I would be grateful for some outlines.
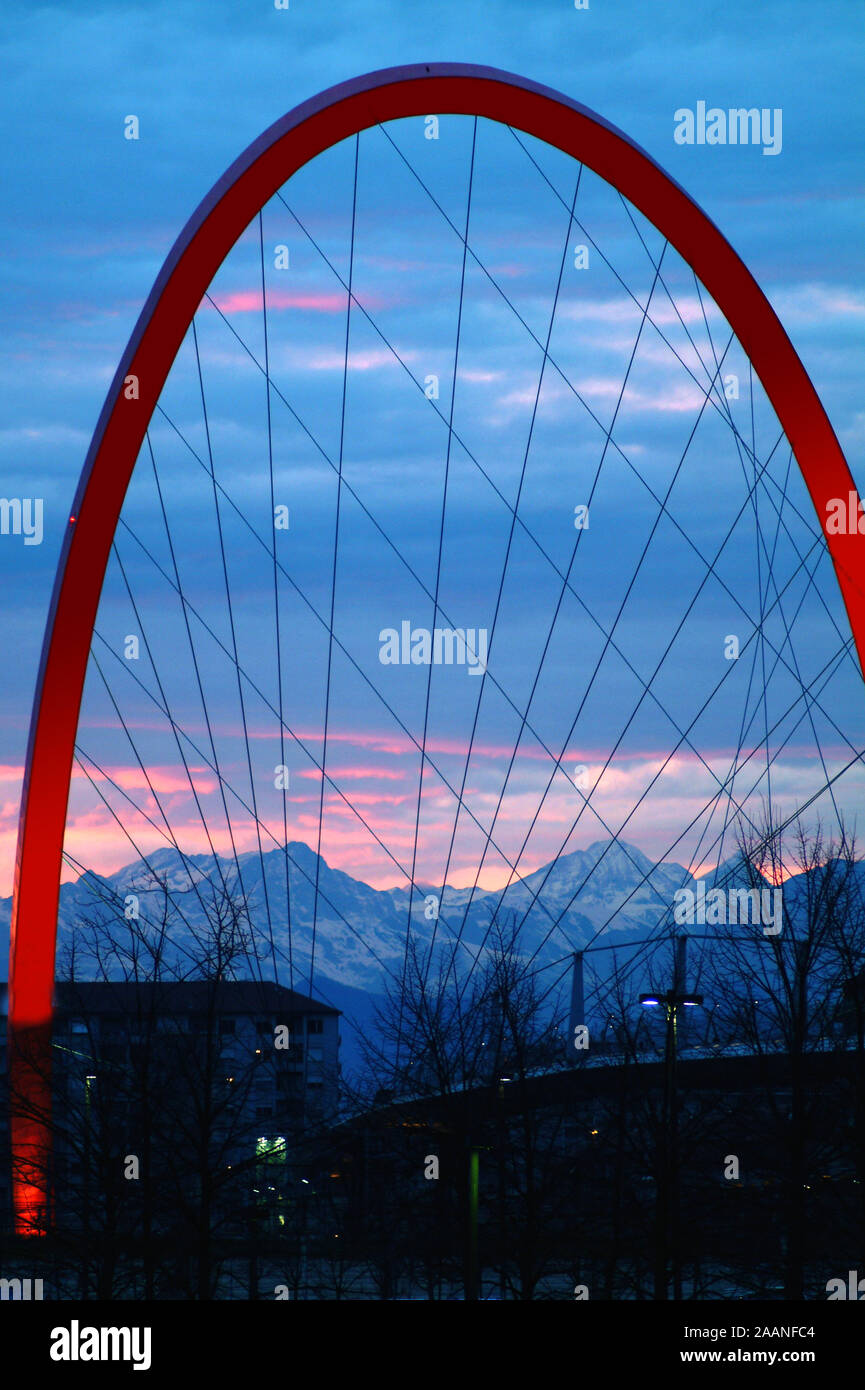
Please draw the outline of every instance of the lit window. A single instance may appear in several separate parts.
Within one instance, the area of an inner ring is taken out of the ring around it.
[[[271,1136],[256,1138],[256,1157],[260,1160],[270,1163],[284,1163],[286,1159],[286,1141],[285,1136]]]

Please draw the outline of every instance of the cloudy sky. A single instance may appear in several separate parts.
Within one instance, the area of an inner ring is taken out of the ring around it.
[[[785,814],[817,791],[862,746],[861,679],[843,645],[848,631],[811,506],[760,386],[717,308],[652,226],[575,161],[497,126],[442,114],[435,142],[419,118],[344,143],[295,176],[227,258],[178,357],[130,488],[98,619],[67,833],[70,863],[110,870],[175,838],[184,851],[254,849],[257,811],[268,850],[287,833],[377,886],[421,880],[492,884],[611,834],[700,868],[719,856],[731,805],[772,797]],[[10,892],[24,746],[48,600],[71,497],[107,387],[158,268],[192,210],[239,152],[279,116],[325,87],[369,70],[416,61],[469,61],[521,73],[579,100],[631,135],[694,196],[739,252],[775,306],[821,396],[856,479],[862,478],[863,256],[863,27],[857,4],[658,4],[597,0],[580,12],[568,0],[320,3],[172,3],[3,6],[4,176],[0,452],[5,497],[44,498],[43,543],[1,536],[3,697],[0,713],[0,893]],[[673,113],[698,104],[783,111],[783,148],[678,145]],[[487,634],[489,670],[383,661],[381,633],[452,626]],[[863,783],[855,768],[818,809],[855,811]],[[268,435],[261,256],[265,258],[271,421]],[[273,541],[277,540],[281,683],[275,657]],[[287,531],[271,530],[270,455],[276,501],[290,509]],[[589,529],[574,528],[574,508],[591,497]],[[346,280],[355,291],[346,365]],[[723,652],[732,633],[743,649],[735,664]],[[137,666],[124,650],[128,635],[139,636]],[[729,401],[720,382],[730,372],[739,389]],[[333,570],[336,497],[341,541]],[[172,587],[175,560],[188,608]],[[471,254],[461,265],[467,211]],[[123,138],[133,113],[141,138]]]

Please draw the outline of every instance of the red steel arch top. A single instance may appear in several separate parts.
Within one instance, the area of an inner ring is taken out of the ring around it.
[[[10,1029],[44,1029],[51,1019],[57,913],[65,822],[76,730],[91,638],[110,548],[129,479],[166,377],[193,316],[224,257],[258,211],[296,170],[332,145],[378,123],[432,112],[480,116],[513,126],[570,154],[614,186],[656,226],[689,264],[720,307],[750,359],[792,447],[823,527],[827,501],[856,491],[843,453],[808,375],[766,297],[734,250],[698,205],[631,139],[581,104],[528,79],[486,67],[442,63],[388,68],[336,86],[300,105],[265,131],[229,168],[192,215],[167,258],[139,318],[103,406],[79,482],[58,567],[42,651],[28,745],[17,850],[12,922]],[[865,536],[854,533],[827,536],[862,667],[865,656]],[[138,377],[139,400],[127,400],[122,389],[129,374]]]

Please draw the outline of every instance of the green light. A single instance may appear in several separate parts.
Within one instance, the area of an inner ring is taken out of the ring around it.
[[[473,1301],[478,1299],[478,1209],[479,1187],[479,1152],[477,1148],[471,1148],[469,1155],[469,1181],[468,1185],[469,1207],[469,1275],[467,1297]]]
[[[256,1139],[256,1157],[271,1163],[284,1163],[286,1159],[286,1141],[285,1136],[264,1136]]]

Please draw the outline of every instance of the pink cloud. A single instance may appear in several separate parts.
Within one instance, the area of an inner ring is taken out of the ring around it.
[[[458,374],[460,380],[464,380],[473,383],[488,383],[501,378],[505,373],[498,371],[476,369],[460,368]]]
[[[354,792],[350,798],[353,806],[360,807],[371,807],[383,805],[396,806],[402,805],[414,798],[409,795],[391,795]],[[336,793],[331,792],[330,798],[327,804],[329,810],[341,814],[353,815],[352,811]]]
[[[692,752],[682,749],[667,764],[642,808],[630,818],[631,810],[665,760],[665,752],[641,747],[616,758],[603,776],[593,798],[594,807],[614,832],[626,823],[622,837],[649,854],[674,858],[687,865],[693,853],[695,873],[711,868],[715,828],[699,852],[695,833],[669,852],[685,824],[717,793],[717,784]],[[329,864],[380,888],[406,883],[403,877],[339,795],[327,788],[322,853]],[[79,768],[75,770],[65,846],[78,862],[101,873],[112,873],[133,860],[134,851],[105,806],[98,804]],[[449,879],[456,886],[472,883],[480,856],[481,834],[471,815],[489,827],[498,799],[503,759],[511,754],[509,746],[478,743],[472,755],[478,759],[466,796],[472,815],[463,808]],[[591,787],[610,751],[586,746],[566,752],[518,872],[526,875],[556,854],[576,815],[576,800],[568,781],[576,763],[586,764]],[[513,861],[539,802],[552,764],[544,751],[528,744],[517,759],[493,834],[498,845]],[[418,752],[407,737],[336,730],[329,739],[402,759],[393,766],[342,762],[331,770],[335,781],[356,784],[366,778],[392,784],[417,774]],[[395,856],[408,866],[413,845],[416,785],[412,779],[407,795],[353,792],[350,799]],[[417,877],[434,880],[443,870],[456,808],[455,798],[429,768],[425,777]],[[172,827],[185,853],[208,852],[210,846],[194,807],[185,775],[170,766],[152,769],[153,786],[169,799]],[[773,770],[773,787],[791,806],[801,799],[803,770],[813,767],[813,750],[804,744],[788,748]],[[305,793],[293,797],[289,837],[316,844],[319,776],[315,769],[300,770],[307,780]],[[18,801],[11,796],[0,803],[0,894],[11,893],[18,815]],[[157,817],[140,768],[113,766],[106,770],[120,787],[138,794],[143,810]],[[127,808],[130,831],[144,854],[168,845],[167,837]],[[606,837],[608,832],[591,810],[584,813],[566,852]],[[736,749],[719,744],[701,752],[720,780],[727,778]],[[257,848],[256,826],[248,815],[237,815],[232,824],[239,851]],[[504,883],[509,872],[494,849],[489,850],[481,882],[491,889]],[[262,807],[266,850],[282,841],[281,813]],[[738,777],[735,792],[741,798],[760,774],[759,762],[753,758]],[[427,749],[465,757],[465,739],[429,740]],[[211,833],[218,853],[231,855],[229,833],[215,813]],[[193,776],[200,792],[215,793],[217,783],[208,768],[194,767]],[[0,765],[0,781],[20,782],[23,770],[19,765]],[[823,747],[829,763],[842,763],[848,755],[842,746]],[[862,784],[860,775],[848,784],[850,799]],[[64,881],[77,877],[77,869],[64,869]],[[541,781],[531,767],[542,762]]]
[[[497,278],[506,278],[511,279],[523,277],[529,273],[526,265],[521,263],[507,262],[488,267],[491,274]]]
[[[623,403],[639,410],[666,413],[693,413],[699,409],[704,399],[704,393],[694,385],[679,383],[671,389],[661,386],[655,395],[628,387],[624,392]],[[583,397],[617,400],[621,391],[621,381],[617,378],[597,377],[575,382],[576,389]]]
[[[606,300],[577,300],[562,305],[558,312],[562,318],[577,321],[589,319],[606,323],[619,323],[632,321],[638,325],[642,314],[642,308],[629,297]],[[708,320],[720,318],[720,312],[705,293],[702,306],[697,295],[684,295],[676,297],[675,306],[663,297],[656,294],[651,301],[648,316],[654,323],[663,326],[684,323],[703,323],[703,307]]]
[[[420,751],[407,735],[374,731],[370,732],[328,729],[328,744],[339,743],[391,755],[408,754],[419,760]],[[427,752],[460,755],[465,756],[468,746],[467,739],[436,737],[428,737],[426,744]],[[474,745],[473,756],[509,757],[512,750],[509,746],[486,744],[476,741]],[[321,743],[324,732],[320,729],[295,729],[296,738],[305,744]],[[266,740],[278,738],[278,732],[255,730],[250,730],[250,738]],[[220,732],[242,736],[242,730],[224,728]],[[524,756],[546,757],[540,750],[529,751]]]
[[[89,773],[89,778],[96,782],[112,781],[125,791],[153,789],[156,793],[183,793],[189,791],[189,780],[175,768],[153,767],[147,769],[148,777],[137,767],[109,767],[100,772],[88,765],[86,774],[77,764],[72,771],[72,778],[85,779]],[[218,784],[215,777],[203,768],[190,767],[193,784],[197,792],[206,793],[215,791]]]
[[[402,780],[405,773],[394,769],[388,769],[372,766],[348,766],[337,768],[328,768],[328,778],[338,784],[345,780],[359,780],[363,779],[386,780]],[[319,768],[311,768],[298,771],[297,777],[313,780],[320,781],[322,775]]]
[[[325,314],[342,314],[346,312],[347,296],[344,291],[321,292],[317,291],[305,291],[273,290],[267,293],[267,310],[292,309]],[[262,295],[260,290],[250,289],[212,295],[212,300],[225,315],[262,311]],[[364,297],[363,306],[369,310],[381,308],[384,302],[381,298],[373,295]]]
[[[372,349],[364,352],[351,351],[349,357],[349,366],[351,370],[362,371],[376,370],[385,367],[400,366],[393,353],[384,349]],[[344,367],[344,354],[337,352],[309,357],[303,364],[308,370],[319,371],[342,371]],[[404,351],[400,354],[404,362],[417,358],[417,352]]]

